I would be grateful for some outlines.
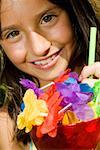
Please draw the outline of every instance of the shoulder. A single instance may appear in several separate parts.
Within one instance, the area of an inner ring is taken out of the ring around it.
[[[13,128],[14,122],[13,122],[8,114],[8,113],[5,109],[4,111],[0,110],[0,132],[1,130],[0,134],[0,136],[2,132],[4,132],[9,129],[11,131],[12,130],[13,132]]]
[[[8,146],[9,144],[12,139],[14,134],[13,133],[13,122],[9,116],[7,112],[8,111],[0,111],[0,149],[5,149],[7,144]]]
[[[12,120],[8,114],[7,110],[5,109],[1,110],[3,109],[0,109],[0,131],[3,127],[3,130],[5,127],[5,129],[9,128],[12,129],[14,124],[13,120]],[[0,133],[1,135],[1,131]]]
[[[10,117],[7,111],[1,111],[0,109],[0,150],[14,150],[12,149],[17,150],[28,150],[27,146],[23,146],[23,145],[22,143],[18,143],[17,140],[14,139],[14,133],[15,135],[14,130],[14,122]]]

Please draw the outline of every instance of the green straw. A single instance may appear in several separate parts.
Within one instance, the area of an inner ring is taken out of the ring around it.
[[[89,48],[89,52],[88,65],[92,65],[95,61],[95,56],[96,42],[96,36],[97,28],[95,27],[91,27],[90,30],[90,37]]]

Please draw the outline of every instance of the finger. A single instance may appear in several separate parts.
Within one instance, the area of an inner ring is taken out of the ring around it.
[[[81,72],[79,79],[82,80],[90,76],[90,75],[94,75],[95,77],[100,78],[100,62],[97,62],[92,65],[90,66],[85,66]]]
[[[87,79],[83,79],[82,82],[82,83],[86,83],[91,87],[93,87],[96,81],[97,83],[98,79],[91,79],[85,78]],[[100,81],[100,80],[99,79],[99,81]]]

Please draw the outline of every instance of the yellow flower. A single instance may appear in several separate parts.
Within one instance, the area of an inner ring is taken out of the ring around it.
[[[28,89],[25,94],[23,99],[25,106],[24,110],[18,115],[17,122],[18,129],[22,129],[25,128],[25,132],[27,133],[31,131],[32,127],[33,126],[37,125],[38,126],[42,124],[44,122],[45,118],[48,114],[48,109],[45,101],[40,99],[37,99],[37,97],[32,89]]]
[[[70,111],[67,111],[64,115],[62,122],[63,126],[64,125],[74,124],[80,122],[79,120],[73,112],[69,110]]]

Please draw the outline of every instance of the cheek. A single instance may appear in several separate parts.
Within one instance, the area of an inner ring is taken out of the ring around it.
[[[61,22],[61,23],[56,25],[53,29],[49,31],[49,35],[52,35],[49,37],[52,37],[51,41],[53,39],[63,44],[68,44],[66,43],[72,42],[73,38],[74,37],[72,28],[70,24],[66,22]]]
[[[8,57],[12,62],[12,63],[17,64],[23,63],[25,61],[26,53],[25,47],[21,45],[15,45],[15,44],[11,46],[10,47],[8,43],[7,46],[5,43],[3,46],[5,52]]]

